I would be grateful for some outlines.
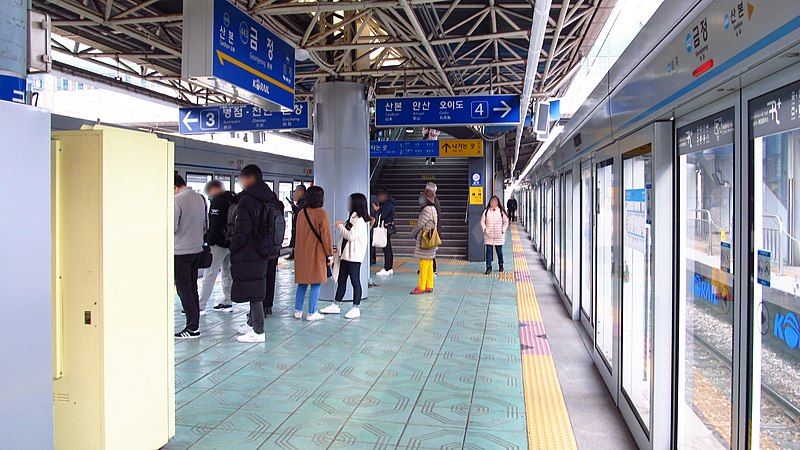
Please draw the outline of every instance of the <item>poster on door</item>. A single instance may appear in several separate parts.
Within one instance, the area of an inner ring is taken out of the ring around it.
[[[647,189],[625,189],[625,242],[626,246],[634,250],[642,253],[646,253],[646,243],[648,230],[647,219],[648,215],[647,198]]]

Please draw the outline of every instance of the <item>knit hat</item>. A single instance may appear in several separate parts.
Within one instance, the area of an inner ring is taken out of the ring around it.
[[[432,182],[428,182],[426,185],[425,189],[427,190],[431,190],[434,194],[436,193],[438,188],[436,184]]]

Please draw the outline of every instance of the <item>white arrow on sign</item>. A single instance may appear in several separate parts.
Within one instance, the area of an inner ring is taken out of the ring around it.
[[[500,102],[504,105],[504,109],[503,107],[497,107],[493,108],[493,112],[498,112],[503,111],[503,113],[500,118],[504,118],[511,112],[512,108],[504,101]]]
[[[183,123],[189,131],[193,131],[193,129],[191,125],[193,123],[198,123],[200,119],[196,118],[190,118],[191,116],[191,111],[187,111],[186,115],[185,116],[182,121]]]

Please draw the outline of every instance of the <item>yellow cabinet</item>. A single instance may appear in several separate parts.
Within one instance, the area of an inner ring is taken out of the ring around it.
[[[53,228],[54,396],[56,449],[156,449],[165,444],[174,433],[175,413],[173,323],[173,231],[174,211],[173,188],[174,148],[172,143],[151,134],[107,127],[95,127],[82,130],[53,133]]]

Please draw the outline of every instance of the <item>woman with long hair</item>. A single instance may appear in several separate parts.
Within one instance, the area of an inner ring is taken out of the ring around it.
[[[307,321],[316,321],[325,317],[316,310],[321,284],[328,279],[328,268],[332,263],[332,240],[327,213],[323,208],[324,198],[324,190],[318,186],[313,186],[307,189],[305,197],[305,205],[298,213],[296,239],[295,280],[297,284],[294,318],[302,319],[305,295],[310,285],[310,294]]]
[[[509,217],[502,205],[498,196],[492,196],[489,201],[488,204],[481,217],[481,226],[484,236],[486,268],[485,275],[492,273],[493,251],[497,253],[499,268],[499,272],[504,272],[504,261],[502,249],[506,239],[506,231],[509,225]]]
[[[353,292],[353,307],[344,315],[348,319],[354,319],[360,317],[360,305],[362,294],[362,290],[360,277],[361,265],[365,257],[369,241],[368,225],[371,219],[365,194],[354,193],[349,196],[349,219],[345,222],[338,220],[335,225],[343,237],[336,249],[340,256],[339,270],[337,278],[337,288],[334,303],[319,312],[326,314],[339,314],[341,310],[339,304],[344,297],[346,290],[346,283],[349,277]]]
[[[420,211],[416,225],[412,231],[412,237],[416,238],[416,243],[414,252],[414,256],[420,258],[420,264],[418,286],[411,291],[411,294],[416,295],[433,292],[434,280],[433,260],[435,259],[438,247],[423,249],[421,247],[423,234],[437,229],[438,217],[435,205],[436,195],[432,190],[427,189],[420,194],[418,199]]]

